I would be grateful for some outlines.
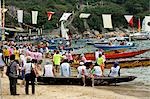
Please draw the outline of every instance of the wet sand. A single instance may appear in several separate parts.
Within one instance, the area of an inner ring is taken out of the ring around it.
[[[7,77],[3,77],[5,78],[1,78],[2,87],[1,85],[2,90],[2,94],[0,98],[1,99],[138,99],[138,98],[134,96],[130,96],[127,94],[122,94],[113,90],[114,91],[111,91],[106,88],[107,89],[101,88],[97,89],[96,87],[94,88],[90,87],[76,86],[70,86],[58,85],[60,86],[52,85],[36,85],[36,91],[35,95],[31,95],[31,88],[30,91],[29,90],[30,95],[25,95],[24,88],[19,85],[17,85],[17,93],[21,95],[17,96],[10,96],[9,89],[9,82]],[[121,88],[120,90],[123,91],[122,88],[120,86],[117,88]],[[144,94],[142,91],[141,94]]]
[[[142,86],[134,85],[129,83],[127,84],[120,84],[116,86],[99,86],[95,87],[98,89],[102,89],[112,91],[118,94],[123,95],[132,96],[136,97],[140,99],[150,99],[150,86]]]

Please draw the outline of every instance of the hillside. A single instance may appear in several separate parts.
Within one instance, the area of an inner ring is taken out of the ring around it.
[[[126,21],[123,16],[125,14],[132,14],[135,16],[134,21],[136,23],[137,21],[138,18],[143,18],[144,16],[149,14],[149,0],[6,0],[5,4],[8,9],[9,9],[6,14],[6,25],[13,26],[20,26],[24,27],[25,26],[21,24],[18,24],[16,18],[17,18],[16,14],[16,10],[19,9],[25,10],[24,11],[24,22],[25,24],[33,26],[33,25],[31,23],[31,11],[35,10],[39,11],[38,20],[38,24],[36,25],[34,25],[34,27],[41,27],[45,29],[51,29],[58,28],[59,24],[59,21],[58,21],[61,16],[63,12],[70,12],[74,11],[74,13],[75,13],[73,18],[69,25],[70,26],[72,26],[68,28],[76,28],[77,31],[81,32],[85,30],[83,24],[83,20],[79,19],[79,13],[82,12],[91,13],[92,15],[87,22],[88,22],[90,28],[93,29],[100,31],[102,30],[103,24],[102,26],[102,21],[101,14],[106,13],[110,13],[112,14],[113,26],[116,27],[122,28],[123,27],[127,27],[128,25]],[[49,21],[47,19],[47,11],[51,11],[55,12],[55,14],[52,19],[53,20]],[[136,25],[135,23],[135,27],[136,27]]]

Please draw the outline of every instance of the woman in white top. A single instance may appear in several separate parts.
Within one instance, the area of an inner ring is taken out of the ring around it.
[[[115,62],[113,68],[112,66],[110,72],[108,76],[113,77],[121,76],[120,75],[120,67],[118,62]]]
[[[46,62],[46,65],[44,65],[44,72],[43,76],[48,77],[54,77],[55,76],[53,64],[49,63],[51,62]]]
[[[71,75],[71,71],[70,64],[69,64],[67,59],[64,59],[64,60],[60,67],[61,71],[61,76],[66,77],[70,77]]]

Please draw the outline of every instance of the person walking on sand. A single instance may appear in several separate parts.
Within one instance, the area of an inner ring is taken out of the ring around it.
[[[9,69],[10,70],[6,72],[9,72],[7,76],[9,77],[10,85],[10,91],[11,95],[18,95],[20,94],[17,94],[16,89],[17,80],[18,76],[17,74],[18,66],[17,62],[15,60],[15,56],[13,53],[10,57],[10,63],[9,67],[6,67],[11,69]],[[7,69],[7,70],[8,70],[8,69]]]
[[[61,61],[63,57],[63,56],[59,54],[59,51],[56,51],[56,55],[55,53],[53,57],[53,61],[55,68],[56,72],[59,72],[59,68]]]
[[[29,83],[31,80],[32,90],[32,94],[35,94],[35,78],[31,73],[32,68],[35,74],[37,73],[36,70],[35,66],[31,61],[31,57],[27,57],[27,60],[24,66],[25,74],[25,79],[26,83],[25,88],[25,92],[28,96],[29,92]],[[36,76],[37,76],[37,75],[36,74]]]

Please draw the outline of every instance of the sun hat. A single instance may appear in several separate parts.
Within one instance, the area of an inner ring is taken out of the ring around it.
[[[80,62],[80,65],[84,65],[84,62]]]

